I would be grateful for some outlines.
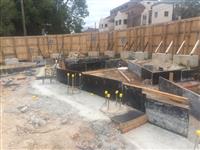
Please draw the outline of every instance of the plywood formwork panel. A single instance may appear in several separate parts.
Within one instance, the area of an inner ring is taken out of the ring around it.
[[[174,45],[171,52],[175,53],[185,39],[186,42],[181,51],[180,54],[189,54],[195,43],[199,39],[200,29],[200,16],[195,18],[189,19],[184,20],[153,25],[147,26],[142,26],[118,31],[95,33],[68,34],[62,35],[33,36],[23,37],[0,37],[1,45],[1,49],[3,50],[2,57],[4,57],[4,51],[6,56],[11,56],[16,57],[19,49],[22,48],[22,50],[20,50],[20,54],[25,53],[21,58],[28,57],[29,61],[32,54],[33,55],[42,55],[49,58],[52,53],[58,53],[62,52],[66,55],[70,51],[79,51],[85,53],[89,51],[100,51],[102,53],[107,50],[113,50],[119,53],[120,51],[125,50],[135,50],[133,51],[142,50],[155,51],[155,49],[162,40],[163,44],[160,51],[164,52],[172,40],[174,41]],[[196,54],[200,55],[200,51],[198,47],[195,53]],[[33,50],[33,54],[29,53]],[[147,42],[148,42],[148,46],[146,47]]]
[[[28,60],[29,56],[27,55],[30,55],[26,52],[27,50],[28,49],[24,46],[18,46],[20,47],[16,47],[17,58],[22,61],[27,60]]]
[[[3,54],[5,55],[5,58],[8,54],[9,56],[13,55],[13,58],[15,54],[13,49],[15,48],[8,46],[10,47],[2,47]]]

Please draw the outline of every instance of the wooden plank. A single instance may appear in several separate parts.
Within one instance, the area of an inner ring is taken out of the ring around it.
[[[120,74],[130,83],[131,81],[121,70],[117,69]]]
[[[130,86],[132,87],[139,88],[143,90],[143,92],[148,93],[154,94],[161,97],[169,99],[174,102],[180,103],[183,104],[187,104],[189,103],[187,98],[183,97],[168,93],[164,92],[149,88],[143,86],[135,85],[127,83],[124,83],[124,85]]]
[[[142,115],[144,116],[141,116],[133,120],[129,121],[125,123],[120,124],[119,127],[120,131],[123,133],[125,133],[129,131],[145,124],[146,122],[147,124],[148,119],[146,115]]]

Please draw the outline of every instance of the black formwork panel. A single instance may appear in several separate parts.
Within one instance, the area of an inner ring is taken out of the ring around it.
[[[122,82],[115,80],[105,78],[89,75],[85,75],[87,74],[83,75],[83,85],[82,89],[86,91],[91,92],[97,95],[104,97],[104,91],[108,91],[111,95],[111,99],[115,99],[115,91],[117,90],[121,91],[122,89]]]
[[[80,72],[69,70],[65,70],[58,68],[57,68],[56,72],[56,76],[58,81],[64,84],[71,85],[72,85],[72,74],[74,74],[74,76],[75,76],[73,80],[74,80],[74,86],[80,86],[80,85],[82,82],[82,76],[80,76],[78,75],[82,72]],[[69,73],[70,74],[69,79],[69,80],[68,82],[68,78],[67,74]]]
[[[170,75],[170,73],[173,73],[173,79],[176,83],[177,82],[181,80],[181,70],[174,70],[176,71],[171,71],[157,72],[153,72],[152,80],[152,84],[154,85],[159,83],[159,77],[162,77],[166,79],[169,79]]]
[[[143,112],[145,112],[145,107],[146,95],[142,93],[142,89],[128,86],[124,86],[123,89],[124,96],[123,100],[123,104],[124,103],[134,108]]]
[[[196,74],[199,72],[200,72],[200,69],[192,69],[190,70],[182,70],[181,77],[182,80],[188,80],[192,79],[195,75]]]
[[[154,73],[144,68],[142,68],[141,73],[141,78],[144,79],[150,79],[151,81],[153,74]]]
[[[100,69],[105,68],[106,65],[106,61],[109,59],[106,57],[102,57],[98,58],[89,58],[70,60],[70,59],[65,61],[66,68],[70,69],[68,70],[83,71],[88,71]]]
[[[158,72],[153,72],[147,69],[143,68],[142,69],[142,74],[141,76],[143,80],[148,79],[150,79],[151,80],[153,85],[155,85],[159,83],[159,77],[162,77],[166,79],[169,79],[170,75],[170,73],[173,73],[173,80],[177,82],[181,80],[181,70],[166,71]]]
[[[128,66],[128,64],[124,61],[120,59],[108,59],[110,60],[106,60],[106,62],[105,67],[108,68],[116,68],[124,66]]]

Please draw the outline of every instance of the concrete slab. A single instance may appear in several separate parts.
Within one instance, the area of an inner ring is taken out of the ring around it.
[[[152,61],[155,63],[163,63],[172,62],[172,58],[173,58],[172,54],[158,53],[153,53],[152,56]]]
[[[99,55],[99,51],[89,51],[88,54],[89,57],[98,57]]]
[[[52,53],[50,57],[54,59],[58,59],[60,56],[60,54],[58,53],[53,53],[53,55]]]
[[[5,65],[14,65],[19,63],[19,60],[16,58],[6,58],[5,61]]]
[[[105,101],[105,99],[103,98],[87,92],[81,91],[80,91],[76,94],[71,94],[67,93],[67,86],[63,84],[58,83],[48,84],[44,84],[43,85],[41,81],[33,81],[32,86],[36,91],[32,90],[32,94],[36,94],[39,92],[38,91],[42,91],[41,95],[53,98],[61,101],[66,103],[70,105],[77,110],[77,111],[83,118],[92,122],[97,121],[110,120],[105,114],[100,111],[100,108],[104,105]],[[194,145],[184,137],[178,135],[148,123],[147,124],[142,126],[127,133],[123,135],[121,135],[121,138],[125,140],[126,142],[131,143],[138,149],[177,149],[177,150],[181,149],[190,150],[188,149],[193,149]],[[132,149],[135,149],[135,147],[132,147]]]
[[[114,58],[115,56],[115,51],[104,51],[104,55],[110,57],[110,58]]]
[[[150,53],[149,52],[137,51],[138,52],[133,52],[133,55],[135,59],[140,60],[146,60],[151,58],[152,57]]]
[[[197,55],[174,55],[173,58],[173,63],[178,65],[182,65],[188,67],[198,67],[199,65],[199,56]]]
[[[137,149],[143,149],[147,150],[147,149],[151,150],[156,149],[181,150],[193,150],[194,148],[194,143],[190,142],[190,141],[183,137],[172,133],[168,131],[148,123],[131,131],[125,134],[124,135],[125,138],[137,147],[139,148]]]
[[[120,52],[120,56],[122,59],[126,59],[131,57],[132,59],[133,55],[133,52],[131,51],[122,51]]]

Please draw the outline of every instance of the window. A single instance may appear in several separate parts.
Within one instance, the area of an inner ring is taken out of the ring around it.
[[[121,25],[121,20],[119,20],[119,25]]]
[[[116,26],[118,25],[118,21],[115,22]]]
[[[143,15],[143,20],[146,20],[147,18],[147,16],[145,15]]]
[[[158,16],[158,12],[155,12],[154,15],[155,18],[159,17]]]
[[[105,24],[105,27],[107,27],[107,24]]]
[[[102,27],[103,29],[103,25],[102,23]]]
[[[168,17],[169,16],[169,12],[167,11],[165,11],[164,14],[165,17]]]
[[[127,19],[124,19],[124,23],[126,26],[127,23]]]

